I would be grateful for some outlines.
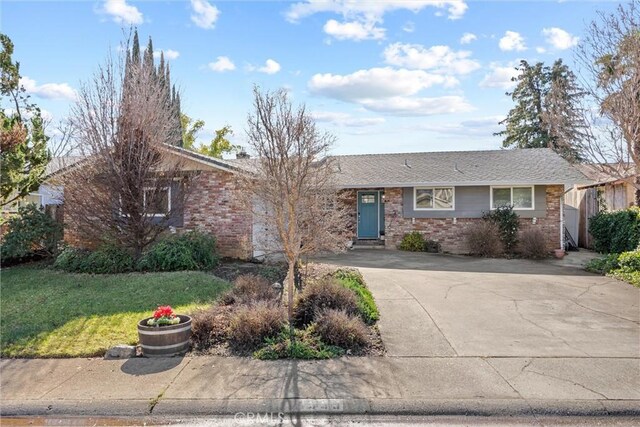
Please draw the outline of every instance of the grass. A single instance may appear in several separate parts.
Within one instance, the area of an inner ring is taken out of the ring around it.
[[[229,288],[229,284],[203,272],[138,273],[107,275],[71,274],[52,270],[40,265],[25,265],[2,270],[0,284],[0,354],[4,357],[86,357],[103,355],[107,349],[116,344],[134,344],[138,341],[136,323],[141,319],[149,316],[158,305],[171,305],[177,313],[188,314],[200,307],[209,304]]]

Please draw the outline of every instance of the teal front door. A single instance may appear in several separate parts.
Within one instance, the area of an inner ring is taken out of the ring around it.
[[[358,239],[377,239],[379,236],[379,192],[375,191],[368,192],[362,191],[364,192],[358,192]]]

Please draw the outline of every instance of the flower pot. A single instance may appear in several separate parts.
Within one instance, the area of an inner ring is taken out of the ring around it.
[[[151,317],[139,321],[137,326],[140,345],[144,356],[149,357],[166,357],[183,354],[189,349],[189,343],[192,327],[192,320],[190,316],[182,315],[177,315],[180,319],[180,323],[175,325],[155,326],[148,326],[147,322]]]
[[[558,259],[562,259],[565,255],[566,254],[565,250],[561,249],[555,249],[554,252],[556,258]]]

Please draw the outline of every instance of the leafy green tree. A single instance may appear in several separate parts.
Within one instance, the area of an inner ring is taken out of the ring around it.
[[[506,129],[495,134],[504,137],[503,144],[504,148],[551,148],[569,161],[580,161],[580,145],[586,134],[586,126],[580,106],[580,101],[584,93],[578,86],[575,75],[561,60],[557,60],[552,67],[545,66],[541,61],[533,65],[522,59],[519,68],[520,74],[512,79],[517,84],[513,92],[507,93],[517,104],[510,110],[506,119],[500,122]]]
[[[198,150],[201,153],[213,157],[222,158],[223,154],[230,153],[237,153],[241,151],[241,146],[232,144],[227,137],[227,135],[232,135],[233,131],[229,125],[227,125],[222,128],[215,131],[216,135],[211,141],[209,145],[201,145]]]
[[[198,133],[202,130],[205,125],[204,121],[199,119],[195,120],[185,114],[181,114],[183,148],[216,158],[222,158],[224,154],[236,153],[241,151],[241,146],[232,144],[227,137],[233,134],[231,126],[227,125],[222,128],[215,131],[216,135],[211,141],[209,145],[203,144],[196,146],[196,140]]]
[[[195,121],[185,114],[181,113],[181,118],[182,132],[183,148],[190,150],[193,150],[195,145],[197,135],[206,123],[202,120],[195,120]]]
[[[40,109],[34,104],[30,102],[25,90],[20,84],[19,63],[12,60],[14,46],[9,37],[4,34],[0,34],[0,42],[2,46],[0,53],[0,93],[2,100],[2,107],[0,111],[1,130],[0,139],[0,205],[7,205],[25,196],[39,187],[42,181],[47,165],[51,157],[46,145],[49,138],[45,135],[44,122]]]

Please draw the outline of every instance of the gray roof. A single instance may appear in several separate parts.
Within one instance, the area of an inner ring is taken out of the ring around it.
[[[81,161],[85,157],[79,156],[65,156],[63,157],[53,157],[47,165],[45,172],[45,176],[48,177]]]
[[[344,188],[430,186],[428,185],[464,185],[569,184],[590,183],[589,179],[550,149],[529,149],[478,151],[436,152],[350,155],[335,156],[340,169],[339,185]]]

